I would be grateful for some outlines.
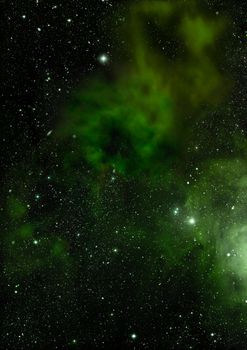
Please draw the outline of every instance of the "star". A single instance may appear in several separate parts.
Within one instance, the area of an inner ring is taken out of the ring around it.
[[[99,64],[100,62],[102,65],[106,65],[109,61],[109,55],[108,55],[104,53],[102,55],[101,53],[98,57]]]
[[[188,223],[191,225],[195,225],[196,222],[194,217],[190,217],[192,218],[189,218]]]

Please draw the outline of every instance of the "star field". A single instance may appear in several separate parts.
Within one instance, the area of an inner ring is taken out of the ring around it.
[[[93,349],[246,349],[247,339],[247,162],[246,86],[247,58],[246,2],[226,1],[147,1],[80,0],[58,1],[31,0],[22,2],[3,1],[2,81],[1,156],[2,182],[1,205],[1,281],[3,300],[0,348],[6,350]]]

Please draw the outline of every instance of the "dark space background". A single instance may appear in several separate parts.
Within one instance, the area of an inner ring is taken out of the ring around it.
[[[2,13],[1,87],[2,109],[0,124],[1,133],[0,144],[1,181],[2,263],[4,267],[6,238],[11,230],[5,208],[10,186],[23,193],[31,187],[34,195],[33,202],[37,204],[41,191],[48,208],[36,207],[31,215],[35,222],[45,217],[41,225],[45,230],[53,219],[66,218],[53,226],[57,238],[62,227],[67,234],[73,263],[64,259],[64,267],[58,272],[59,267],[50,261],[36,271],[19,278],[3,269],[1,281],[4,306],[1,315],[2,322],[0,348],[5,350],[28,349],[247,349],[246,324],[246,311],[238,305],[227,317],[220,307],[212,309],[209,318],[204,315],[213,306],[209,296],[202,302],[195,286],[200,290],[202,281],[197,282],[194,272],[197,268],[196,258],[193,252],[183,260],[182,266],[169,267],[170,274],[163,284],[162,255],[156,256],[147,240],[142,247],[137,242],[131,247],[131,237],[126,245],[120,240],[113,241],[112,237],[102,238],[102,232],[107,232],[110,226],[119,224],[112,219],[114,211],[131,216],[133,208],[145,218],[151,209],[148,197],[149,190],[155,197],[154,204],[158,206],[161,200],[154,195],[162,189],[157,184],[155,189],[146,189],[134,179],[119,183],[119,190],[114,189],[110,182],[105,184],[99,210],[93,201],[81,199],[93,180],[87,180],[87,167],[79,179],[86,184],[84,189],[79,189],[77,182],[68,185],[71,190],[66,192],[64,183],[69,181],[63,172],[56,174],[56,162],[66,150],[46,137],[55,129],[65,106],[70,104],[72,93],[81,85],[86,86],[93,77],[106,76],[109,83],[122,63],[131,63],[128,53],[129,45],[119,30],[133,1],[95,0],[70,0],[66,1],[24,0],[20,1],[1,1]],[[202,1],[203,7],[212,14],[218,12],[231,22],[230,35],[220,45],[224,53],[220,66],[221,71],[229,73],[234,84],[227,105],[229,113],[223,129],[247,133],[246,110],[247,46],[247,3],[243,1]],[[119,262],[110,269],[106,268],[110,240],[114,255],[120,250]],[[56,180],[49,186],[40,181],[26,180],[29,172],[34,179],[41,170],[49,181],[50,176]],[[53,250],[55,257],[67,250],[65,241],[55,242]],[[120,192],[126,189],[140,197],[136,201],[128,194],[124,206],[119,200]],[[229,139],[227,135],[218,142],[226,144],[226,149],[222,146],[223,157],[238,151],[227,147]],[[80,220],[85,221],[83,239],[78,243],[73,234],[80,234]],[[209,123],[203,126],[212,132],[212,139],[207,139],[208,145],[215,142],[215,128]],[[84,265],[86,258],[77,252],[84,248],[93,261]],[[176,202],[183,198],[175,188],[170,197],[166,197],[167,203],[176,195]],[[90,211],[104,212],[96,225]],[[109,57],[109,63],[103,65],[99,58],[103,53]],[[155,281],[153,285],[145,285],[146,278]],[[24,248],[15,254],[23,259]],[[98,254],[93,250],[98,243],[100,248]],[[144,293],[136,294],[142,284]],[[89,235],[95,224],[95,231],[93,237]],[[111,200],[120,206],[110,207]],[[209,288],[210,282],[205,282],[205,289]],[[144,219],[132,218],[135,223]],[[45,253],[41,250],[38,262]],[[50,156],[50,151],[53,146],[54,154]],[[199,135],[204,135],[201,126]],[[174,47],[167,46],[172,53]],[[125,204],[131,214],[126,213]],[[52,195],[47,194],[52,187]],[[42,236],[42,228],[37,234]],[[82,213],[78,208],[82,204]]]
[[[113,51],[113,45],[107,25],[107,21],[115,12],[119,8],[119,4],[113,4],[109,2],[96,1],[84,2],[54,2],[36,1],[8,2],[2,2],[4,19],[2,23],[3,38],[2,43],[2,89],[4,110],[1,127],[3,131],[2,146],[4,158],[3,165],[7,167],[12,166],[22,159],[29,147],[38,147],[39,143],[54,124],[59,104],[64,103],[73,88],[86,79],[88,75],[100,69],[97,59],[98,54]],[[49,75],[52,80],[46,80]]]

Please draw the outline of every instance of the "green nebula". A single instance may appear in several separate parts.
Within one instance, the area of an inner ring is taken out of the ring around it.
[[[142,310],[142,303],[151,304],[150,295],[154,295],[155,306],[170,317],[160,300],[167,297],[167,304],[188,315],[194,302],[203,328],[208,333],[212,329],[231,339],[233,314],[239,323],[239,330],[247,324],[246,308],[247,292],[247,224],[245,216],[246,206],[247,169],[243,154],[247,148],[243,137],[230,137],[220,123],[227,116],[224,106],[230,83],[218,66],[216,45],[224,34],[226,23],[224,18],[211,16],[194,2],[189,5],[181,2],[137,2],[130,6],[123,32],[129,37],[128,59],[122,65],[116,64],[113,76],[104,75],[93,77],[74,92],[54,132],[36,157],[23,166],[10,176],[14,181],[12,193],[6,193],[6,230],[3,237],[6,280],[21,283],[36,274],[48,273],[49,288],[61,291],[65,299],[63,306],[67,310],[70,298],[80,305],[89,302],[87,312],[95,316],[102,295],[108,295],[109,302],[104,311],[110,314],[110,302],[114,300],[128,306],[134,298],[136,309],[126,308],[129,319],[138,324],[138,310]],[[158,50],[153,35],[149,33],[147,22],[158,30],[173,28],[168,35],[182,48],[179,56],[170,58],[168,49],[165,53]],[[89,339],[103,333],[101,325],[89,324],[85,318],[82,322]],[[228,138],[231,149],[210,153],[209,142],[224,144]],[[211,118],[214,107],[222,110],[221,118]],[[212,123],[221,136],[216,139],[211,129],[204,126]],[[87,282],[95,292],[89,297],[83,287]],[[140,316],[143,322],[149,322],[149,312]],[[80,292],[75,293],[75,285],[80,282]],[[225,329],[224,322],[228,322],[228,335]],[[191,320],[191,330],[196,327]],[[159,290],[164,284],[165,292]],[[232,124],[228,117],[228,128]]]
[[[187,207],[196,213],[201,218],[197,228],[201,238],[202,245],[208,246],[207,250],[214,246],[215,259],[212,271],[220,274],[222,276],[218,280],[219,286],[219,290],[226,302],[231,304],[238,303],[243,304],[246,299],[246,254],[245,250],[246,246],[246,221],[244,213],[246,206],[246,165],[243,159],[234,159],[230,160],[224,160],[212,161],[207,166],[204,175],[188,196]]]
[[[76,93],[70,107],[65,114],[64,122],[56,132],[62,138],[74,136],[81,151],[81,157],[85,158],[89,165],[99,169],[109,166],[114,167],[121,173],[150,170],[150,161],[156,167],[167,162],[170,157],[174,157],[184,145],[182,141],[185,137],[188,127],[184,113],[191,114],[195,117],[202,103],[212,104],[224,96],[226,88],[226,82],[219,72],[210,52],[223,27],[224,21],[209,19],[198,14],[195,7],[192,15],[189,11],[179,19],[179,24],[174,35],[184,46],[184,53],[170,64],[167,57],[149,48],[149,44],[145,38],[145,31],[143,27],[147,18],[158,20],[158,28],[170,20],[174,20],[181,8],[169,3],[152,2],[148,3],[144,2],[132,8],[130,18],[129,29],[135,42],[131,44],[134,48],[130,67],[124,67],[123,74],[119,74],[117,81],[95,80],[86,87]]]

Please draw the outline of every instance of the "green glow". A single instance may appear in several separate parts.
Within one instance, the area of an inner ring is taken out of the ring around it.
[[[246,251],[247,245],[246,233],[247,223],[245,216],[247,195],[246,189],[246,178],[247,168],[244,160],[237,159],[223,160],[213,161],[206,165],[205,164],[204,175],[189,194],[187,205],[187,210],[196,212],[200,218],[198,224],[198,234],[200,231],[200,240],[206,254],[208,254],[207,260],[210,267],[207,279],[213,283],[219,294],[218,301],[219,305],[227,305],[232,308],[245,303],[247,291],[247,255]],[[201,271],[205,271],[204,264]]]
[[[81,158],[85,157],[89,164],[99,169],[109,165],[116,168],[121,173],[125,173],[127,169],[133,171],[137,162],[141,165],[142,168],[147,169],[148,165],[152,158],[157,157],[160,148],[164,142],[164,135],[171,135],[172,103],[168,97],[164,98],[161,91],[155,85],[150,89],[147,85],[147,91],[145,92],[143,87],[138,84],[138,80],[133,80],[129,86],[122,83],[113,89],[104,84],[97,82],[86,92],[80,93],[79,99],[77,98],[75,107],[70,111],[69,118],[61,129],[63,136],[69,136],[76,135],[75,143],[80,145],[81,151]],[[176,147],[168,139],[165,143],[170,144],[170,148]]]
[[[33,226],[30,224],[26,224],[22,225],[18,231],[18,234],[21,238],[26,239],[31,238],[33,233]]]
[[[53,243],[51,252],[54,257],[60,258],[62,259],[66,257],[67,253],[67,245],[65,241],[59,238]]]
[[[157,2],[144,2],[130,9],[130,27],[131,37],[135,41],[131,66],[125,68],[114,83],[103,80],[94,80],[87,87],[77,91],[69,108],[65,113],[64,122],[57,131],[57,135],[61,138],[73,141],[80,153],[73,155],[67,155],[64,162],[65,166],[69,168],[71,160],[84,161],[98,170],[113,168],[123,174],[150,170],[150,162],[152,162],[155,173],[160,164],[168,165],[170,156],[174,157],[181,145],[181,139],[185,136],[187,126],[184,119],[184,108],[194,114],[199,106],[203,103],[216,103],[224,95],[226,84],[208,51],[219,36],[224,23],[220,20],[211,20],[197,15],[196,7],[192,4],[195,14],[179,17],[177,36],[187,47],[188,51],[182,61],[178,59],[171,65],[165,55],[150,49],[145,37],[144,23],[150,18],[157,20],[158,27],[162,27],[167,21],[172,19],[181,10],[180,6]]]
[[[22,203],[22,201],[17,198],[13,197],[10,197],[8,200],[8,210],[10,217],[14,219],[18,219],[22,218],[25,214],[27,210],[26,206]]]
[[[200,16],[192,17],[186,16],[183,20],[181,28],[185,41],[187,45],[194,54],[198,55],[205,54],[205,48],[212,45],[214,43],[218,33],[220,29],[220,22],[212,21],[207,20]]]

